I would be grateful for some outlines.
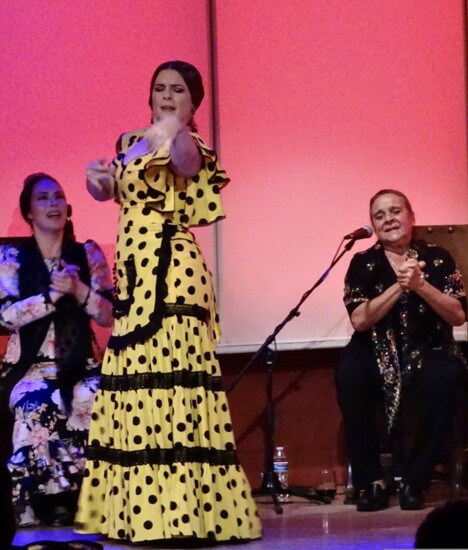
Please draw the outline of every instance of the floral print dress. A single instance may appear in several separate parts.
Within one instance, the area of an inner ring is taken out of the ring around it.
[[[99,384],[100,364],[95,358],[88,359],[86,378],[75,384],[70,415],[65,411],[57,381],[57,365],[55,359],[55,329],[52,320],[45,338],[33,363],[26,374],[14,387],[10,395],[10,408],[14,414],[13,453],[8,464],[13,483],[13,502],[20,527],[39,523],[36,513],[41,509],[40,502],[43,497],[62,494],[77,495],[84,466],[88,430],[94,398]],[[19,300],[18,279],[18,247],[5,245],[0,247],[0,324],[12,332],[9,338],[0,376],[5,376],[9,366],[18,362],[21,354],[19,328],[47,316],[53,312],[54,305],[47,302],[42,294]],[[89,241],[84,245],[91,276],[91,290],[85,309],[89,316],[102,324],[110,317],[111,302],[101,295],[112,288],[112,283],[110,271],[102,251],[94,241]],[[49,271],[55,267],[54,260],[45,260]]]

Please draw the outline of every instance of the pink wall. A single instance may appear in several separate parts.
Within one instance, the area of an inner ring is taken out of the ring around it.
[[[383,186],[395,186],[406,192],[414,203],[419,223],[468,223],[468,201],[462,0],[427,0],[423,2],[380,0],[291,0],[287,2],[233,0],[216,2],[217,49],[219,82],[220,155],[233,181],[224,192],[228,219],[221,224],[219,284],[224,332],[223,349],[256,348],[326,268],[343,234],[368,222],[367,205],[370,195]],[[170,2],[85,0],[72,4],[64,0],[2,0],[0,7],[0,95],[2,195],[0,234],[23,234],[28,230],[18,216],[17,202],[21,181],[30,171],[46,170],[63,182],[72,205],[78,238],[95,237],[111,256],[116,230],[117,206],[93,202],[84,189],[84,165],[96,156],[112,157],[115,140],[121,132],[147,124],[149,117],[147,102],[149,80],[154,67],[164,59],[183,58],[199,66],[209,89],[208,21],[205,3],[200,0],[174,0]],[[278,340],[291,347],[341,344],[350,330],[341,300],[344,272],[350,257],[346,257],[317,292],[304,304],[301,316],[290,324]],[[197,114],[201,133],[209,140],[209,96]],[[202,230],[202,245],[212,264],[211,231]],[[355,250],[365,248],[371,241],[360,241]]]
[[[29,234],[29,229],[20,217],[17,202],[23,179],[30,172],[45,171],[54,176],[64,185],[69,201],[73,206],[75,230],[79,240],[94,238],[104,249],[111,265],[116,236],[118,207],[113,202],[97,203],[85,191],[85,164],[96,157],[113,158],[115,142],[121,133],[147,125],[150,117],[148,98],[151,75],[158,64],[169,59],[183,59],[193,63],[199,68],[206,80],[207,98],[197,114],[197,121],[204,136],[210,137],[209,41],[206,9],[200,0],[173,0],[168,3],[143,0],[122,0],[116,3],[105,0],[84,0],[71,3],[66,0],[1,0],[0,5],[0,18],[2,30],[0,34],[0,120],[2,200],[0,222],[0,235]],[[211,230],[201,232],[201,241],[211,263],[213,254]],[[101,346],[106,344],[108,330],[95,327]]]
[[[173,0],[168,3],[143,0],[123,0],[115,3],[104,0],[85,0],[71,4],[68,0],[3,0],[0,4],[0,55],[1,77],[0,81],[2,194],[0,235],[25,233],[28,229],[20,218],[17,203],[23,178],[33,171],[47,171],[63,182],[74,211],[75,228],[79,239],[94,237],[111,254],[116,235],[117,206],[112,203],[97,203],[85,192],[85,166],[88,161],[101,156],[112,159],[117,137],[123,132],[146,125],[151,117],[148,105],[149,83],[154,69],[162,61],[178,58],[194,63],[206,78],[208,97],[196,116],[203,135],[209,138],[209,57],[207,13],[201,0]]]
[[[343,235],[368,222],[368,200],[372,194],[383,187],[396,187],[410,195],[419,223],[468,223],[468,203],[463,24],[463,0],[427,0],[420,2],[377,0],[296,0],[288,2],[257,1],[245,8],[244,0],[217,3],[220,111],[222,159],[234,182],[226,192],[227,219],[222,228],[224,345],[231,350],[246,342],[254,350],[315,282],[328,265]],[[346,256],[320,289],[305,302],[301,314],[278,338],[291,346],[334,345],[344,339],[349,326],[342,302],[343,275],[350,258]],[[354,250],[368,247],[372,241],[360,241]]]

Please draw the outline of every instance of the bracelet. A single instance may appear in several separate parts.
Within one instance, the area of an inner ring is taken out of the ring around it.
[[[87,307],[91,291],[91,287],[89,286],[88,285],[88,289],[86,297],[84,301],[81,305],[81,309],[85,309]]]

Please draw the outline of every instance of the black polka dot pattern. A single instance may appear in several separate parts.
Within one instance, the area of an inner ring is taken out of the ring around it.
[[[235,442],[226,395],[220,389],[220,371],[214,347],[220,335],[212,278],[193,235],[183,228],[211,223],[224,217],[219,191],[228,181],[213,152],[195,135],[203,160],[202,172],[192,178],[175,177],[168,169],[169,155],[165,150],[125,163],[124,153],[115,161],[117,166],[118,199],[121,205],[115,272],[117,297],[129,307],[126,313],[114,321],[113,336],[125,338],[126,345],[121,349],[106,352],[102,369],[103,375],[133,382],[132,389],[100,389],[96,397],[91,426],[88,472],[83,485],[76,519],[80,532],[99,533],[111,538],[134,542],[181,537],[194,537],[222,541],[258,538],[262,532],[247,478],[235,459]],[[180,314],[163,317],[159,329],[151,331],[152,321],[165,304],[181,304],[185,307],[198,306],[209,312],[209,318]],[[168,242],[164,241],[162,226],[168,223],[177,225],[178,229]],[[127,152],[129,142],[138,142],[140,131],[122,137],[122,153]],[[134,335],[145,330],[146,337],[137,339]],[[161,272],[166,285],[158,285]]]

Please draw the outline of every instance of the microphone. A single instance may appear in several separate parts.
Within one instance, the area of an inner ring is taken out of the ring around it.
[[[367,225],[364,226],[351,232],[343,237],[344,240],[349,239],[354,240],[358,240],[362,239],[369,238],[373,235],[373,230],[371,226]]]

